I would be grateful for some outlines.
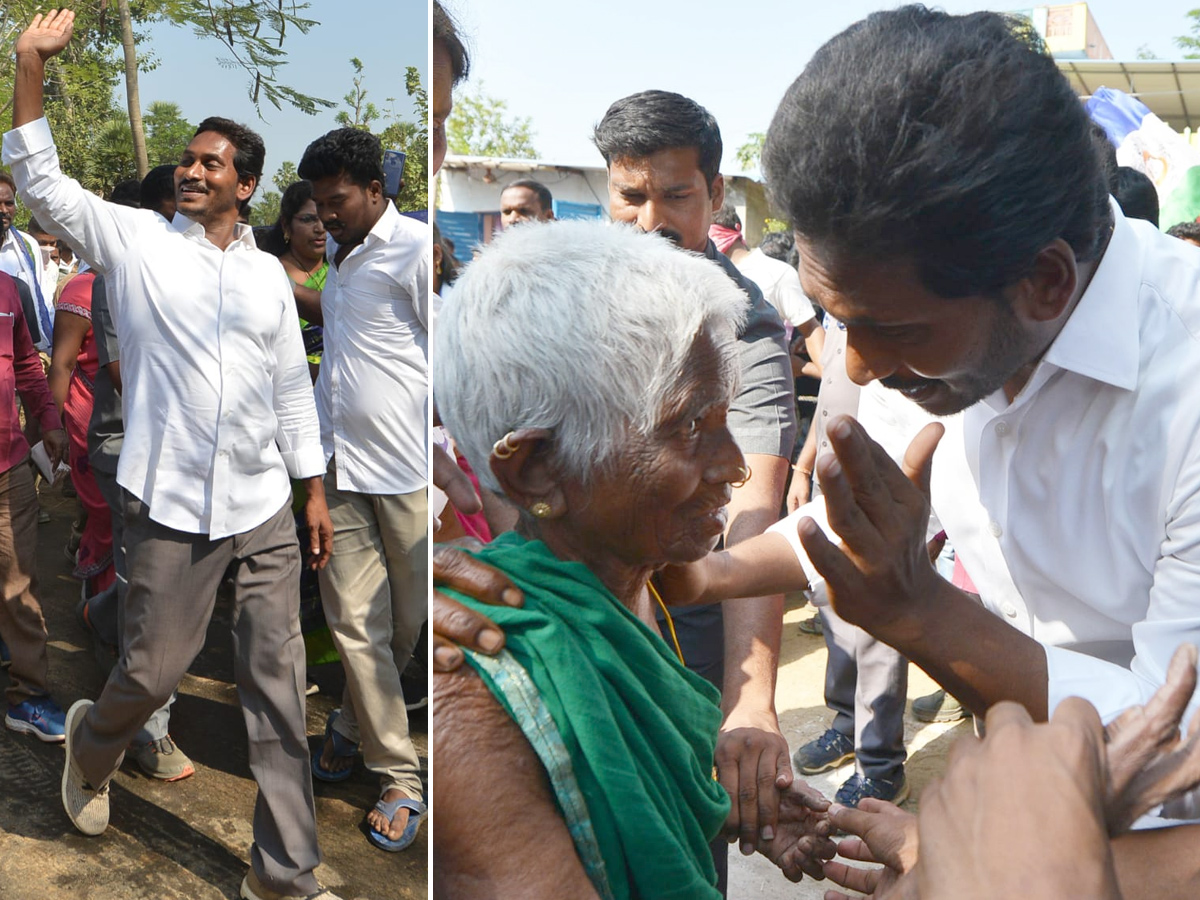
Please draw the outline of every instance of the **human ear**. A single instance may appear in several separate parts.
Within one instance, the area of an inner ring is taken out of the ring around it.
[[[1014,300],[1018,310],[1024,317],[1036,322],[1050,322],[1058,319],[1069,310],[1080,283],[1079,266],[1073,249],[1064,239],[1057,238],[1038,252],[1035,258],[1032,271],[1019,282]]]
[[[510,432],[496,442],[489,460],[489,466],[504,495],[521,509],[529,510],[537,504],[544,504],[550,511],[538,518],[557,517],[566,512],[566,502],[558,477],[549,463],[551,444],[551,432],[547,429],[523,428]]]

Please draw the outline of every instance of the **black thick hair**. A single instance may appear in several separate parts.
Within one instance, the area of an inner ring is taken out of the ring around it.
[[[1167,229],[1166,234],[1172,237],[1200,242],[1200,222],[1194,221],[1185,221],[1176,224]]]
[[[299,180],[289,185],[284,191],[280,202],[278,219],[272,225],[256,232],[256,238],[259,248],[278,257],[288,251],[288,241],[284,235],[284,224],[294,217],[305,204],[312,199],[312,183],[306,180]]]
[[[15,198],[16,195],[16,188],[14,179],[9,172],[3,169],[0,169],[0,184],[5,184],[10,188]]]
[[[785,262],[793,268],[798,268],[799,260],[799,254],[796,248],[794,238],[790,231],[776,231],[763,234],[758,248],[767,256]]]
[[[108,198],[109,202],[127,207],[140,208],[141,204],[141,181],[135,178],[121,181],[114,186]]]
[[[38,234],[52,234],[42,226],[41,226],[36,217],[30,216],[23,230],[27,234],[31,235]]]
[[[740,231],[742,223],[735,206],[727,202],[722,204],[721,208],[714,214],[713,219],[714,223],[723,227]]]
[[[468,51],[459,33],[457,24],[438,0],[433,1],[432,32],[433,42],[441,42],[448,52],[451,61],[452,85],[456,85],[468,77],[470,68],[470,59]]]
[[[265,148],[262,138],[254,131],[243,125],[223,117],[209,117],[200,123],[194,133],[193,137],[205,132],[216,132],[228,140],[235,146],[234,164],[236,171],[241,178],[251,177],[255,178],[255,188],[261,180],[265,159]]]
[[[161,165],[153,168],[147,173],[140,185],[140,204],[143,209],[149,209],[155,212],[161,212],[162,204],[169,199],[174,199],[175,195],[174,173],[176,167],[171,165]]]
[[[827,252],[849,258],[911,260],[926,289],[946,298],[995,294],[1029,274],[1038,252],[1055,239],[1067,241],[1080,262],[1097,258],[1110,215],[1101,161],[1086,112],[1052,58],[1028,40],[1028,22],[992,12],[953,16],[916,5],[872,14],[824,44],[785,94],[770,127],[763,155],[763,168],[775,207],[785,211],[797,233]]]
[[[347,176],[352,183],[362,188],[368,188],[372,181],[377,181],[382,186],[385,180],[382,165],[383,150],[379,138],[367,131],[354,128],[346,127],[331,131],[309,144],[304,153],[297,170],[301,178],[311,181],[327,177]]]
[[[1157,190],[1152,180],[1142,172],[1129,166],[1120,166],[1117,171],[1116,181],[1112,193],[1126,218],[1137,218],[1149,221],[1157,227],[1159,223],[1160,204]]]
[[[535,193],[542,210],[549,211],[553,209],[553,199],[551,191],[542,183],[532,179],[525,178],[517,180],[506,185],[501,192],[502,194],[511,188],[525,188]]]
[[[719,173],[723,147],[718,125],[711,113],[694,101],[679,94],[658,90],[650,90],[628,96],[613,103],[594,129],[593,142],[601,153],[607,166],[620,159],[642,159],[662,150],[680,148],[693,148],[697,149],[699,166],[711,195],[713,183]]]

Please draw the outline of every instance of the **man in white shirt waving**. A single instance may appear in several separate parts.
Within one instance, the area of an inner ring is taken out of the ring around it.
[[[251,863],[240,894],[248,900],[335,897],[318,887],[313,872],[319,861],[304,719],[304,655],[296,601],[300,559],[290,507],[289,476],[307,480],[312,564],[327,561],[332,533],[324,498],[318,424],[289,280],[275,259],[257,250],[248,227],[238,225],[238,208],[255,190],[265,154],[260,137],[223,118],[202,122],[175,173],[178,212],[171,223],[151,212],[106,204],[63,175],[41,105],[45,62],[63,50],[71,35],[74,13],[54,11],[36,17],[18,41],[12,131],[4,136],[4,153],[25,204],[106,278],[121,348],[126,436],[117,476],[124,490],[128,584],[122,656],[96,704],[81,699],[69,710],[62,800],[75,826],[86,835],[103,833],[108,821],[108,785],[129,742],[150,713],[162,705],[202,646],[218,586],[227,575],[234,580],[233,629],[236,679],[249,739],[249,763],[259,785]]]
[[[408,733],[406,708],[400,680],[427,615],[427,431],[430,228],[400,214],[383,194],[382,149],[377,138],[366,132],[345,127],[322,136],[306,149],[297,172],[313,183],[313,199],[329,237],[327,251],[332,265],[321,297],[326,347],[315,389],[327,470],[325,487],[335,531],[334,557],[321,574],[321,593],[327,619],[347,674],[347,692],[340,715],[331,717],[322,754],[313,761],[314,776],[339,781],[345,770],[334,767],[334,732],[352,744],[361,741],[366,766],[381,777],[381,798],[367,818],[369,840],[382,849],[395,852],[411,845],[424,812],[418,757]]]

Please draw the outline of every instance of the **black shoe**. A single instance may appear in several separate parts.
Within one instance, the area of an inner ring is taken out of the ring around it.
[[[890,802],[898,805],[909,797],[909,786],[902,768],[895,779],[890,780],[862,777],[856,772],[836,791],[835,802],[844,806],[856,808],[863,798],[870,797]]]
[[[794,752],[792,759],[794,767],[803,775],[813,775],[833,769],[853,759],[855,752],[854,740],[833,728],[829,728],[820,737],[803,745]]]

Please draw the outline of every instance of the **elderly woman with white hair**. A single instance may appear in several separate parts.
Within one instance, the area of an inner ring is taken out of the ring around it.
[[[518,528],[487,545],[477,556],[500,570],[525,594],[523,608],[488,607],[507,637],[505,649],[494,658],[468,652],[469,667],[434,677],[435,895],[447,896],[716,898],[715,872],[708,847],[729,811],[729,797],[711,773],[720,715],[717,690],[683,667],[677,645],[666,642],[654,623],[660,601],[650,577],[662,566],[699,560],[714,547],[724,528],[730,487],[749,475],[724,420],[739,381],[734,332],[745,312],[746,298],[720,269],[654,236],[596,223],[565,222],[511,230],[467,268],[439,318],[433,381],[443,419],[484,486],[502,495],[519,510]],[[832,854],[824,799],[804,786],[786,793],[774,839],[759,848],[797,881],[803,870],[820,878],[818,857]]]

